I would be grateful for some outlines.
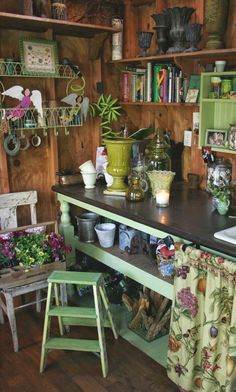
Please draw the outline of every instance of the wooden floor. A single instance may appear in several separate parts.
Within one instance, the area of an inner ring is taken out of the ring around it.
[[[8,322],[0,326],[0,392],[54,392],[58,391],[69,392],[171,392],[177,392],[176,386],[167,378],[165,369],[140,351],[121,338],[115,341],[110,330],[106,330],[106,337],[109,366],[108,378],[104,379],[101,372],[100,360],[95,354],[71,351],[50,351],[47,368],[43,374],[39,374],[39,367],[43,320],[43,313],[37,314],[31,307],[17,312],[17,321],[20,349],[18,353],[13,353],[12,341]],[[92,336],[97,337],[95,328],[83,329],[74,326],[70,336],[88,338]],[[53,331],[56,332],[57,326],[53,324]]]

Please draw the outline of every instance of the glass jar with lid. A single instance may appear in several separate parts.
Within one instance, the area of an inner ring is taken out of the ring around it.
[[[167,171],[171,170],[171,160],[168,151],[170,149],[170,145],[164,140],[163,132],[159,130],[158,129],[156,136],[156,138],[150,143],[149,144],[146,149],[147,163],[147,169],[148,171],[155,170],[160,170],[162,171],[167,170]]]
[[[231,180],[232,172],[232,167],[231,163],[227,160],[223,158],[217,158],[214,163],[210,164],[208,164],[207,177],[207,191],[211,193],[211,185],[214,185],[220,187],[229,186]]]

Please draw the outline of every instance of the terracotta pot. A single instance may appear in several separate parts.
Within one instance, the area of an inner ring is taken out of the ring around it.
[[[223,35],[225,31],[227,21],[229,4],[229,0],[205,0],[205,22],[206,28],[208,35],[207,43],[205,49],[220,49],[224,47],[223,39]]]

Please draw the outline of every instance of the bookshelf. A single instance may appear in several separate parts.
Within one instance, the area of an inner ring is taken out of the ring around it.
[[[213,151],[223,153],[227,153],[236,154],[236,150],[229,149],[228,136],[227,134],[225,140],[223,144],[218,146],[216,144],[212,144],[208,143],[207,136],[208,130],[214,131],[224,131],[228,132],[230,124],[236,124],[236,99],[223,98],[208,98],[209,94],[212,90],[211,82],[213,77],[217,77],[221,81],[225,79],[230,80],[232,84],[233,78],[236,78],[236,71],[229,71],[221,73],[201,73],[201,85],[200,108],[200,119],[199,142],[199,147],[206,145],[210,145]]]

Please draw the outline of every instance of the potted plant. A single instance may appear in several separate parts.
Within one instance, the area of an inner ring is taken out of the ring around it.
[[[213,203],[217,210],[221,215],[225,215],[228,211],[230,203],[230,190],[229,186],[225,185],[221,187],[213,184],[213,181],[210,181],[209,187],[209,191],[210,191],[214,199],[213,198]]]
[[[63,236],[54,232],[49,233],[41,232],[29,232],[22,230],[21,231],[11,232],[6,235],[0,237],[0,269],[18,266],[26,268],[37,267],[46,264],[58,261],[62,261],[65,257],[65,255],[71,251],[71,247],[65,245]]]
[[[96,102],[90,104],[90,113],[92,117],[96,117],[96,116],[100,117],[101,122],[100,125],[102,132],[102,143],[104,140],[104,138],[111,138],[119,136],[120,132],[113,131],[111,124],[119,119],[121,115],[120,109],[121,108],[118,103],[118,99],[114,98],[110,95],[107,96],[103,94],[101,94]]]

